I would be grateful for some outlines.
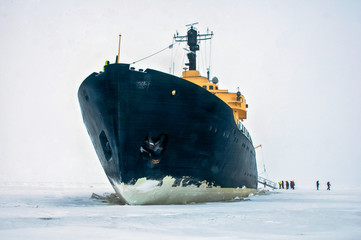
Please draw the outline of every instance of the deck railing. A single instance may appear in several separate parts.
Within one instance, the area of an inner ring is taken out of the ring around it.
[[[277,189],[277,183],[274,182],[265,178],[258,176],[258,183],[263,184],[265,188],[267,186],[274,189]]]
[[[252,140],[252,139],[248,131],[241,121],[239,120],[237,120],[237,125],[238,129],[242,131],[245,136],[249,139],[251,143],[253,143]]]

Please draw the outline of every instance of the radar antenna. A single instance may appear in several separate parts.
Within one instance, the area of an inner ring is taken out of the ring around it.
[[[192,27],[197,24],[199,24],[199,22],[195,22],[190,24],[185,25],[186,27],[190,27],[188,26]]]

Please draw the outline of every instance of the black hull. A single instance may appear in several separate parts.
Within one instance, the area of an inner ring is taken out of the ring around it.
[[[129,64],[112,64],[106,66],[104,73],[94,73],[84,80],[79,89],[78,95],[84,122],[105,172],[112,185],[121,183],[134,184],[137,179],[143,178],[161,180],[166,176],[171,176],[176,179],[186,179],[188,183],[197,185],[203,182],[224,188],[257,188],[257,171],[254,147],[250,139],[246,137],[244,133],[237,128],[231,108],[216,96],[204,89],[186,80],[164,73],[149,69],[144,72],[129,70]]]

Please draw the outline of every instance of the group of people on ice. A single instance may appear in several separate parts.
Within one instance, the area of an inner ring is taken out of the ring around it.
[[[293,189],[294,191],[295,187],[295,183],[294,180],[290,181],[283,181],[283,180],[278,183],[279,185],[279,189]],[[320,183],[318,179],[316,182],[316,187],[318,191],[319,189]],[[327,185],[327,190],[330,190],[331,185],[329,181],[325,184]]]
[[[295,187],[295,183],[294,180],[290,181],[286,181],[284,182],[283,180],[279,182],[279,189],[285,189],[285,185],[286,185],[286,189],[293,189],[294,191]]]
[[[327,185],[327,190],[330,190],[331,185],[329,181],[325,184]],[[317,190],[319,190],[319,186],[320,186],[319,180],[316,181],[316,186]]]

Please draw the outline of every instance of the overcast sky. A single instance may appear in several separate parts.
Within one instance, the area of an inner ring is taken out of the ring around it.
[[[256,150],[258,162],[265,165],[269,178],[274,181],[294,179],[299,184],[310,184],[319,179],[321,183],[330,180],[333,184],[361,183],[361,98],[361,1],[235,1],[129,1],[52,1],[38,0],[19,1],[1,0],[0,5],[0,105],[1,114],[0,135],[0,181],[39,182],[47,181],[70,182],[103,182],[107,181],[82,121],[77,96],[78,85],[92,72],[101,70],[105,60],[114,61],[117,53],[118,33],[122,33],[121,62],[131,62],[151,54],[171,44],[173,35],[177,31],[183,35],[186,31],[185,25],[194,22],[199,22],[197,27],[199,31],[213,30],[211,76],[218,76],[220,88],[235,92],[238,86],[249,104],[248,119],[244,122],[251,134],[255,145],[262,144],[264,148]],[[169,72],[172,51],[169,50],[137,64],[136,68],[149,68]],[[175,63],[175,75],[181,74],[184,51],[177,51],[179,61]],[[201,73],[206,74],[205,67],[199,64]]]

